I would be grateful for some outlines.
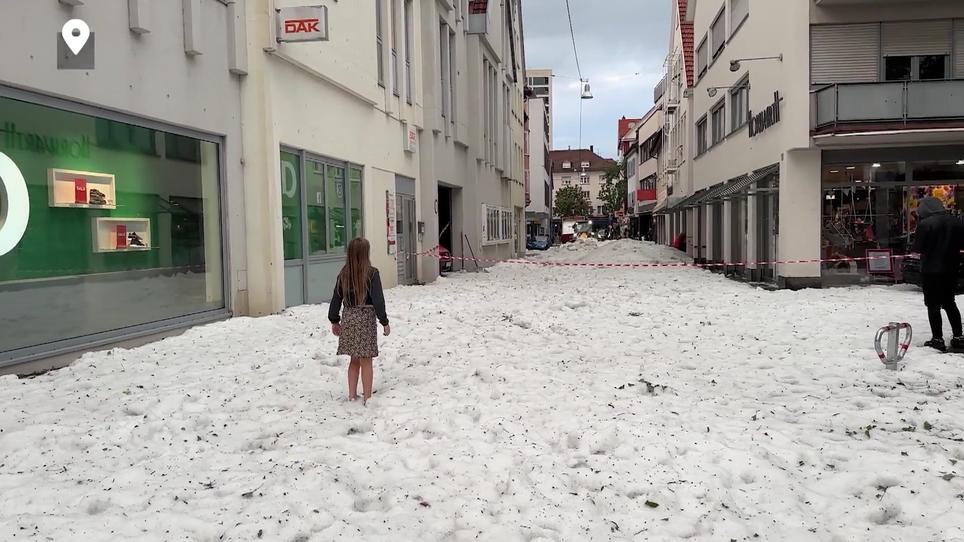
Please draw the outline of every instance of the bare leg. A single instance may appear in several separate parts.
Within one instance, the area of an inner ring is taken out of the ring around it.
[[[373,378],[373,366],[371,358],[359,358],[361,369],[361,375],[364,397],[365,402],[370,399],[372,394]]]
[[[357,391],[358,382],[361,366],[360,359],[356,358],[352,358],[348,370],[348,380],[349,400],[354,400],[358,398]]]

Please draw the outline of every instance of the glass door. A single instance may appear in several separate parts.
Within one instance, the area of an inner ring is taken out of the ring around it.
[[[338,273],[344,264],[348,242],[354,237],[362,234],[362,166],[314,157],[302,151],[281,151],[282,209],[282,229],[285,263],[285,294],[286,306],[327,302],[331,298]]]

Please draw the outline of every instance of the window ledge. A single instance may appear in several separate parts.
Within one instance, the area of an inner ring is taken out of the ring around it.
[[[724,141],[728,138],[736,134],[741,131],[748,126],[748,122],[744,122],[744,123],[737,127],[733,129],[728,133],[724,139]]]

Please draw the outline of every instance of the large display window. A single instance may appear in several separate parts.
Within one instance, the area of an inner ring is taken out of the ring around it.
[[[0,96],[0,151],[14,163],[26,182],[26,202],[7,202],[3,205],[28,205],[30,218],[20,241],[0,256],[0,363],[63,342],[225,308],[222,263],[219,145],[215,142]]]
[[[824,164],[822,174],[822,257],[829,260],[843,260],[853,258],[867,258],[867,250],[888,249],[895,255],[905,255],[909,251],[918,220],[916,210],[922,197],[931,196],[940,199],[951,212],[959,216],[964,208],[964,160],[936,160],[928,161]],[[866,260],[825,262],[822,267],[824,278],[849,278],[853,280],[869,280]],[[900,264],[894,264],[895,277],[900,279]]]
[[[299,150],[281,150],[280,161],[281,165],[283,238],[285,262],[285,298],[287,306],[329,301],[337,274],[344,263],[347,246],[352,238],[363,235],[363,167],[352,163],[322,157]]]

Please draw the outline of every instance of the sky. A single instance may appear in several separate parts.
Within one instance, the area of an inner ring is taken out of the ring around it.
[[[653,104],[653,89],[660,79],[669,41],[671,0],[569,0],[582,75],[589,80],[594,99],[580,100],[578,76],[569,29],[565,0],[523,0],[524,43],[527,69],[548,68],[554,70],[553,141],[554,149],[579,148],[579,109],[582,101],[582,148],[594,145],[597,153],[610,158],[616,158],[616,124],[620,117],[641,117]]]

